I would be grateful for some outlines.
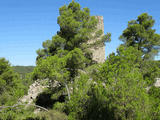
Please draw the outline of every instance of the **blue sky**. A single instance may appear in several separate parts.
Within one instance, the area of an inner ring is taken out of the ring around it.
[[[1,14],[0,23],[0,57],[4,57],[10,61],[11,65],[35,65],[36,54],[36,50],[42,47],[42,42],[48,39],[51,39],[52,36],[56,34],[57,30],[59,30],[59,27],[57,23],[57,18],[59,14],[59,7],[64,6],[62,5],[67,4],[72,0],[0,0],[0,16]],[[154,28],[157,30],[157,33],[160,33],[160,1],[158,0],[100,0],[78,0],[82,7],[86,7],[90,8],[91,15],[100,15],[104,17],[104,25],[105,33],[109,31],[112,35],[112,42],[106,44],[106,57],[110,52],[115,52],[120,43],[121,43],[118,38],[122,33],[127,26],[127,22],[133,19],[137,19],[135,18],[142,13],[147,12],[150,16],[151,14],[156,21]]]

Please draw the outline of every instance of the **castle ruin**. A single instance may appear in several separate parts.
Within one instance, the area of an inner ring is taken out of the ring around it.
[[[105,60],[105,45],[101,45],[97,47],[93,47],[89,49],[92,51],[93,56],[93,60],[94,60],[99,63],[103,63]],[[103,32],[102,36],[103,35],[104,35],[104,27],[103,16],[95,16],[97,20],[98,19],[97,31],[100,30],[102,30]],[[99,39],[93,39],[89,40],[89,43],[93,43],[101,38],[97,38]]]

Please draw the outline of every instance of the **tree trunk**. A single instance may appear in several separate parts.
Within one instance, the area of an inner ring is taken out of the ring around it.
[[[70,94],[69,89],[67,84],[65,84],[65,85],[67,92],[69,100],[70,100]]]

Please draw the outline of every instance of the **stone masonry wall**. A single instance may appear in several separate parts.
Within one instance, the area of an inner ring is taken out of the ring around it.
[[[102,46],[94,47],[91,48],[91,50],[93,54],[93,60],[97,61],[99,63],[103,63],[105,60],[105,45]],[[104,27],[103,16],[96,16],[95,15],[96,19],[98,19],[97,31],[98,30],[102,30],[103,32],[103,36],[104,34]],[[91,43],[92,43],[100,39],[100,38],[96,39],[93,39],[88,42]]]

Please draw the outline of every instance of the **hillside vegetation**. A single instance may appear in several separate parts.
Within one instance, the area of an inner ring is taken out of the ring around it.
[[[35,67],[36,66],[13,66],[14,71],[21,74],[31,73]]]
[[[13,66],[13,70],[19,74],[24,78],[26,77],[24,76],[28,73],[30,73],[34,71],[32,70],[36,67],[34,66]]]
[[[38,54],[35,68],[28,76],[22,79],[20,77],[16,72],[14,72],[8,61],[3,58],[0,59],[0,120],[160,120],[160,87],[155,87],[154,85],[156,78],[160,78],[160,62],[154,60],[154,56],[159,53],[160,41],[160,36],[153,27],[155,22],[153,18],[146,13],[143,13],[134,20],[129,21],[127,26],[119,38],[123,43],[118,47],[116,52],[111,53],[106,59],[104,63],[99,63],[93,59],[91,48],[96,48],[105,45],[105,43],[111,41],[111,33],[103,34],[102,30],[97,30],[98,21],[95,16],[91,16],[89,8],[81,8],[80,4],[74,1],[68,4],[63,6],[59,9],[59,15],[57,22],[60,27],[56,35],[53,36],[51,40],[44,41],[41,49],[37,50],[37,54]],[[45,80],[43,84],[48,86],[43,92],[39,94],[35,100],[33,100],[36,105],[41,107],[44,109],[35,114],[36,107],[30,106],[13,106],[18,103],[18,99],[24,95],[27,87],[30,84],[35,81],[40,81]],[[20,67],[14,67],[15,70],[21,74],[25,73],[33,69],[33,66],[31,69]],[[93,43],[88,44],[90,39],[98,39],[98,40]]]

